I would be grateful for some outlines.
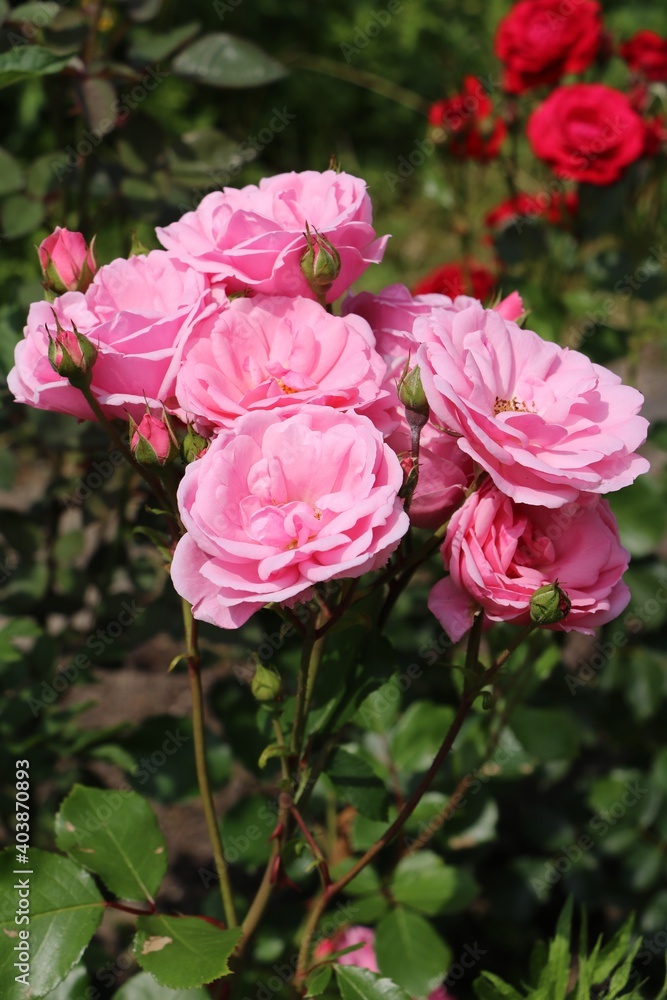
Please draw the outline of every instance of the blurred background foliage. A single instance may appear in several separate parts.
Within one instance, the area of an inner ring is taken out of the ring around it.
[[[474,941],[485,956],[450,987],[463,1000],[483,966],[518,984],[536,938],[549,936],[569,892],[587,908],[592,932],[612,932],[635,910],[642,941],[634,969],[652,985],[660,981],[667,938],[667,600],[666,490],[667,406],[664,390],[667,310],[664,156],[634,166],[616,186],[581,190],[582,214],[574,230],[535,224],[491,238],[484,215],[509,193],[501,165],[447,164],[436,149],[414,168],[410,156],[424,138],[429,103],[459,89],[464,73],[478,74],[501,97],[491,38],[508,0],[404,0],[376,33],[384,3],[353,0],[188,0],[11,4],[0,0],[0,49],[17,55],[19,74],[34,44],[47,51],[39,70],[0,90],[0,371],[6,376],[28,305],[42,295],[34,246],[58,224],[97,235],[100,262],[129,253],[132,230],[148,247],[157,245],[152,229],[193,208],[207,191],[286,170],[325,169],[331,157],[369,182],[378,232],[393,233],[383,267],[370,270],[361,285],[375,290],[398,279],[411,285],[433,266],[470,254],[493,270],[504,293],[519,288],[538,333],[580,348],[644,391],[652,426],[647,448],[653,472],[612,501],[631,554],[632,606],[596,638],[539,636],[506,676],[521,673],[522,706],[503,702],[502,729],[492,733],[482,710],[468,722],[445,771],[416,814],[408,835],[417,838],[467,773],[476,772],[477,787],[421,855],[422,872],[379,868],[350,886],[355,923],[381,923],[397,902],[418,920],[427,915],[455,964]],[[34,844],[52,849],[53,813],[75,780],[112,787],[126,779],[154,801],[169,841],[172,862],[165,895],[186,912],[219,912],[202,825],[193,802],[197,787],[183,717],[189,710],[182,673],[164,674],[180,645],[176,602],[152,545],[137,529],[159,525],[131,471],[116,461],[97,427],[15,405],[3,386],[0,423],[0,775],[9,782],[15,757],[30,757],[38,812]],[[333,859],[343,866],[375,838],[385,819],[426,768],[440,741],[460,684],[459,659],[424,608],[436,561],[400,600],[387,642],[360,649],[358,683],[380,691],[348,724],[348,749],[367,762],[391,796],[351,798],[338,822],[331,816],[332,787],[318,783],[312,805]],[[204,630],[211,723],[211,762],[228,845],[238,851],[236,892],[248,899],[272,828],[257,819],[275,778],[257,767],[265,727],[246,686],[254,655],[293,673],[297,654],[294,640],[279,639],[277,620],[265,612],[225,643],[215,630]],[[292,954],[305,898],[286,889],[257,939],[254,959],[267,969]],[[667,9],[658,4],[605,0],[605,23],[616,39],[647,27],[667,35]],[[93,976],[128,939],[121,923],[108,929],[85,960],[102,997],[111,996],[132,968],[118,968],[106,986]],[[520,143],[521,187],[541,192],[551,178]],[[151,759],[176,724],[187,742],[164,768]],[[650,278],[623,296],[614,287],[649,259],[659,261]],[[627,86],[627,68],[613,56],[602,73],[608,83]],[[317,878],[296,854],[290,875],[313,891]],[[1,813],[9,817],[11,785],[0,790]],[[499,651],[507,634],[500,630],[491,641]],[[327,653],[333,676],[338,651]]]

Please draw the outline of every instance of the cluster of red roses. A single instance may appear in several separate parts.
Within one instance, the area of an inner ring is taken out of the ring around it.
[[[643,157],[659,155],[667,139],[665,118],[649,113],[652,97],[649,84],[667,81],[667,39],[645,29],[622,43],[616,43],[604,27],[598,0],[519,0],[497,26],[495,52],[502,63],[502,113],[495,111],[488,85],[474,76],[465,76],[461,92],[431,105],[429,118],[433,136],[454,157],[487,163],[501,156],[509,131],[523,128],[519,97],[540,88],[553,88],[541,103],[532,108],[524,128],[534,156],[545,162],[562,182],[608,185],[618,180],[630,164]],[[575,187],[533,193],[518,191],[486,214],[486,225],[496,232],[522,219],[541,219],[550,224],[567,227],[576,214],[580,200]],[[414,290],[419,293],[470,294],[484,300],[495,290],[496,276],[488,269],[470,260],[466,265],[448,264],[433,271]],[[614,53],[626,62],[631,74],[626,93],[598,82],[559,82],[569,74],[580,74],[607,61]]]

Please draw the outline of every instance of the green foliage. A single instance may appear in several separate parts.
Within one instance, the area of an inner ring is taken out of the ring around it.
[[[409,994],[394,983],[367,970],[353,967],[336,966],[335,969],[337,981],[340,989],[342,1000],[408,1000]]]
[[[157,916],[139,917],[137,924],[137,934],[134,945],[134,956],[143,968],[154,976],[161,985],[174,989],[189,989],[225,976],[229,973],[228,961],[241,936],[241,930],[224,930],[199,918]]]
[[[441,983],[452,960],[452,953],[430,923],[416,913],[402,907],[396,907],[379,922],[375,944],[378,964],[382,972],[413,996],[426,996]]]

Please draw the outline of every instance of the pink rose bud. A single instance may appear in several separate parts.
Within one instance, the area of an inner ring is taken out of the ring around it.
[[[166,422],[146,412],[137,427],[131,420],[131,448],[137,460],[144,465],[164,465],[173,460],[178,452],[177,446]]]
[[[39,244],[38,253],[46,290],[59,294],[69,291],[78,291],[85,292],[91,283],[97,270],[97,266],[94,255],[94,238],[89,247],[80,232],[73,232],[57,226],[53,233]]]
[[[301,270],[311,289],[323,304],[327,294],[340,273],[341,267],[341,259],[339,253],[330,241],[315,230],[311,231],[306,222],[306,234],[307,248],[301,259]]]
[[[92,369],[98,354],[97,349],[87,337],[79,333],[74,323],[72,330],[64,330],[54,312],[56,327],[56,336],[49,335],[48,359],[51,365],[58,375],[68,379],[76,387],[89,385],[92,377]]]

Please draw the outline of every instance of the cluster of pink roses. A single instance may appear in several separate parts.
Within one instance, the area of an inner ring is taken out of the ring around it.
[[[206,440],[200,456],[187,464],[177,497],[185,532],[175,549],[171,573],[177,591],[192,604],[196,618],[236,629],[265,604],[291,605],[308,599],[316,585],[336,578],[354,578],[385,565],[410,526],[437,527],[454,513],[441,550],[449,576],[433,589],[429,605],[455,640],[466,631],[478,606],[493,620],[527,621],[532,592],[557,578],[571,600],[571,612],[557,627],[587,631],[617,615],[629,597],[621,578],[628,562],[604,494],[628,484],[648,466],[635,452],[647,435],[640,394],[578,352],[565,350],[516,324],[524,309],[516,292],[489,310],[467,296],[413,295],[401,285],[345,298],[340,316],[328,305],[383,254],[385,242],[373,232],[371,202],[362,180],[331,170],[279,175],[254,186],[212,193],[193,211],[158,234],[166,248],[98,267],[80,235],[60,230],[49,238],[47,283],[52,301],[33,303],[8,383],[17,401],[91,420],[91,401],[106,418],[131,417],[134,445],[163,462],[171,459],[187,424]],[[407,362],[418,365],[430,415],[421,428],[417,484],[406,513],[403,488],[415,462],[414,427],[399,398],[398,382]],[[85,392],[69,371],[86,367]]]

